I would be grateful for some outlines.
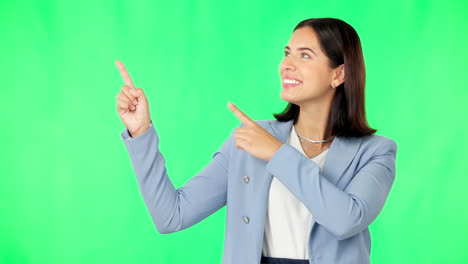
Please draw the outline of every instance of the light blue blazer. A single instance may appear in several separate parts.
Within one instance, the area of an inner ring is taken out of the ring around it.
[[[255,121],[279,140],[284,143],[268,163],[255,157],[242,150],[237,149],[234,144],[233,131],[218,151],[213,154],[211,162],[197,175],[192,178],[182,187],[175,189],[167,174],[165,164],[165,159],[159,149],[159,139],[153,125],[143,134],[135,138],[130,138],[127,130],[122,131],[121,135],[128,151],[139,184],[140,190],[157,230],[161,233],[171,233],[190,227],[227,205],[226,229],[222,264],[259,264],[261,259],[269,191],[273,175],[278,178],[310,211],[313,217],[308,246],[310,263],[319,264],[365,264],[370,262],[370,252],[371,242],[368,227],[381,212],[395,178],[395,162],[397,146],[394,140],[377,135],[354,138],[335,137],[329,149],[322,171],[318,165],[290,145],[286,144],[294,121],[282,122],[274,120]]]

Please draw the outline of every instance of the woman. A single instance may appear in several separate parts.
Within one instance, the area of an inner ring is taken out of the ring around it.
[[[135,89],[122,63],[116,62],[126,82],[118,96],[118,113],[127,129],[121,133],[130,155],[143,197],[159,233],[172,233],[192,226],[227,204],[227,219],[223,263],[309,263],[320,264],[359,263],[370,263],[370,235],[368,227],[382,210],[395,176],[396,142],[377,134],[367,124],[364,106],[365,69],[359,37],[353,28],[342,20],[325,18],[304,20],[297,25],[285,50],[285,56],[280,65],[282,84],[281,98],[289,103],[283,112],[275,115],[276,120],[254,121],[232,104],[227,105],[241,122],[212,158],[211,162],[197,175],[189,180],[183,187],[176,190],[166,174],[165,160],[158,148],[159,138],[151,122],[147,100],[142,89]]]

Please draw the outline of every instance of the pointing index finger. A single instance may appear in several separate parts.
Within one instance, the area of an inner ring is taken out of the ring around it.
[[[121,61],[117,60],[116,63],[117,66],[120,72],[122,77],[123,77],[124,83],[131,88],[135,89],[135,87],[129,74],[125,67]]]
[[[239,109],[233,104],[229,102],[228,105],[228,106],[232,112],[236,115],[243,124],[248,125],[256,125],[256,122],[254,121]]]

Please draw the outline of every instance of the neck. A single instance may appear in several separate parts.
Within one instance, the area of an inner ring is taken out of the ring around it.
[[[332,135],[326,134],[326,129],[331,105],[329,102],[328,104],[324,103],[325,104],[318,104],[300,105],[300,110],[297,122],[296,121],[295,128],[297,133],[303,136],[313,140],[323,140],[331,138]],[[326,142],[324,143],[317,143],[317,147],[326,146],[332,142]]]

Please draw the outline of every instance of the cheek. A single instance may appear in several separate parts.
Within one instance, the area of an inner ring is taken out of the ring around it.
[[[322,67],[316,65],[312,65],[308,67],[303,69],[304,82],[305,82],[307,86],[313,86],[317,87],[318,86],[320,87],[325,85],[328,81],[328,71]]]

